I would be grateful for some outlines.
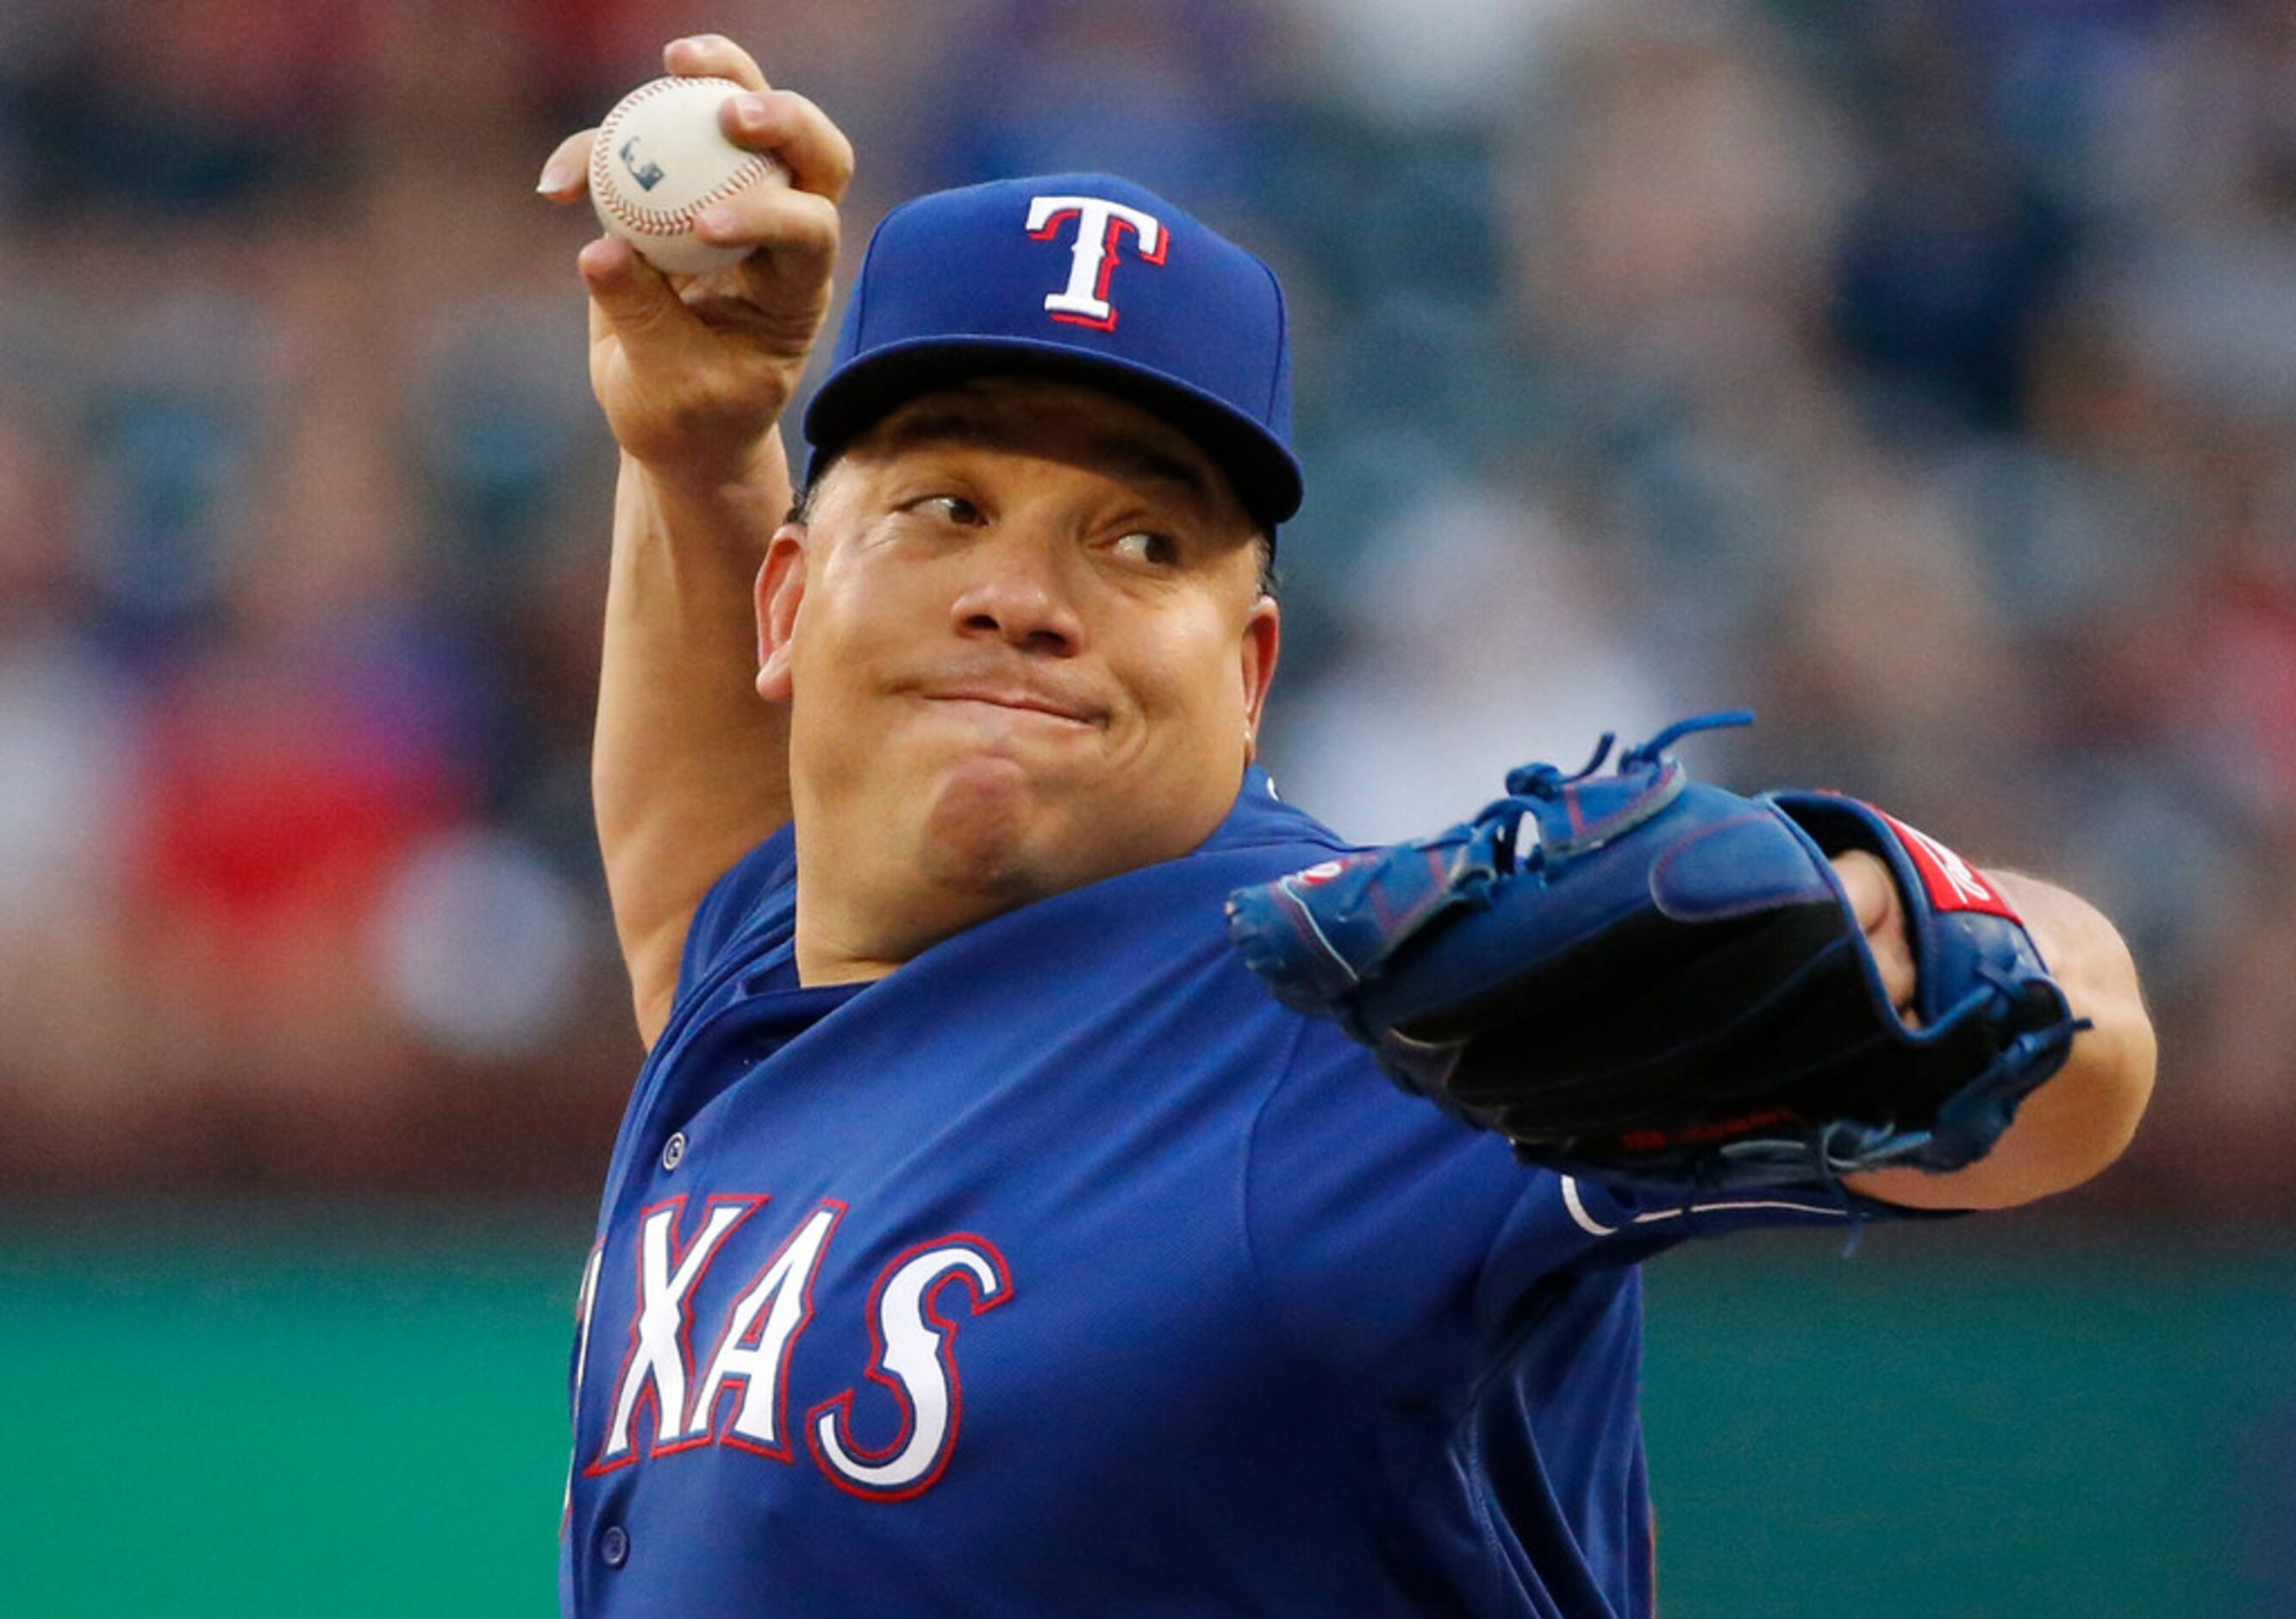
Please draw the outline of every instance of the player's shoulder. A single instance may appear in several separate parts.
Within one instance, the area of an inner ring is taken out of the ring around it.
[[[748,957],[786,947],[793,934],[796,859],[793,829],[786,825],[759,842],[730,868],[709,889],[690,923],[681,960],[679,981],[681,996],[738,945]]]
[[[1268,773],[1256,766],[1248,770],[1234,803],[1221,825],[1187,859],[1206,870],[1217,868],[1221,874],[1261,872],[1276,876],[1314,861],[1355,851],[1359,846],[1338,834],[1310,813],[1283,798]]]
[[[1256,765],[1248,768],[1230,813],[1205,846],[1209,848],[1258,846],[1285,842],[1304,841],[1341,847],[1355,847],[1311,813],[1284,799],[1268,771]]]

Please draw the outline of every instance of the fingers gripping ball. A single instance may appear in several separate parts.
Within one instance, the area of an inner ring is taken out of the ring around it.
[[[1665,748],[1687,728],[1751,718],[1737,714],[1678,727],[1622,757],[1614,775],[1532,765],[1510,774],[1508,797],[1438,836],[1357,855],[1231,897],[1231,935],[1285,1005],[1340,1022],[1403,1087],[1511,1139],[1526,1160],[1629,1179],[1729,1188],[1827,1184],[1848,1173],[1899,1163],[1948,1172],[1988,1152],[2030,1091],[2062,1066],[2079,1024],[2017,916],[1990,883],[1941,845],[1853,799],[1788,792],[1750,799],[1691,781]],[[1911,1023],[1899,1015],[1830,858],[1857,849],[1876,854],[1899,890],[1918,972]]]
[[[784,171],[773,157],[740,147],[726,137],[718,124],[719,110],[729,95],[746,93],[744,86],[731,79],[711,77],[665,77],[642,86],[616,104],[601,124],[590,153],[589,190],[597,215],[607,231],[629,242],[655,267],[670,274],[694,275],[731,267],[744,258],[747,249],[705,242],[694,234],[694,218],[701,210]]]

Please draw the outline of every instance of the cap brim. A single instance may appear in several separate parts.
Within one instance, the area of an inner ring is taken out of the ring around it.
[[[809,478],[894,409],[925,393],[983,375],[1007,374],[1055,377],[1086,383],[1142,407],[1197,441],[1225,472],[1249,514],[1270,529],[1297,514],[1302,497],[1302,474],[1296,458],[1269,431],[1209,393],[1144,366],[1059,343],[985,335],[979,338],[923,338],[885,345],[837,370],[815,395],[804,415],[804,431],[814,450]]]

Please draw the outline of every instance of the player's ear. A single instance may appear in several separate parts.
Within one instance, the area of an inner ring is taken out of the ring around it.
[[[755,586],[759,668],[756,684],[759,694],[771,702],[787,703],[791,694],[790,659],[791,644],[805,584],[807,530],[801,524],[785,523],[772,537]]]
[[[1242,629],[1239,648],[1240,670],[1245,709],[1246,762],[1255,758],[1266,699],[1279,659],[1281,637],[1279,604],[1273,596],[1263,593],[1255,600]]]

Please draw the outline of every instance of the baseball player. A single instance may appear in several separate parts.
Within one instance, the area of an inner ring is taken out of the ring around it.
[[[860,263],[796,485],[776,426],[824,319],[850,149],[830,121],[720,37],[668,46],[669,71],[736,78],[726,133],[784,161],[794,185],[745,193],[703,220],[707,237],[754,250],[736,271],[672,284],[610,239],[584,249],[594,383],[622,449],[594,771],[599,832],[648,1056],[616,1144],[581,1293],[561,1600],[578,1614],[1648,1614],[1653,1602],[1650,1521],[1637,1415],[1641,1262],[1693,1232],[2017,1203],[2079,1182],[2118,1154],[2150,1088],[2151,1040],[2125,949],[2093,909],[2046,885],[2000,876],[2086,1031],[1989,1154],[1956,1175],[1886,1168],[1811,1188],[1681,1200],[1516,1162],[1505,1141],[1399,1094],[1346,1031],[1281,1005],[1228,941],[1226,896],[1354,853],[1252,766],[1282,618],[1265,585],[1277,528],[1299,505],[1282,293],[1267,267],[1161,197],[1104,175],[1018,179],[917,199],[889,216]],[[1871,854],[1834,862],[1894,1002],[1915,1004],[1902,892]],[[579,196],[586,136],[545,168],[545,194]]]

